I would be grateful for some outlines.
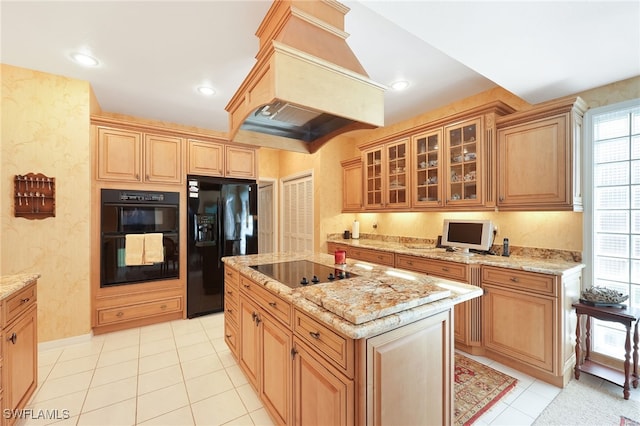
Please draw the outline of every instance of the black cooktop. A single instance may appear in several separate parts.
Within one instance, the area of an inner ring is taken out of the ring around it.
[[[297,288],[317,284],[335,281],[336,280],[355,277],[357,274],[347,272],[339,267],[331,267],[313,262],[304,260],[249,266],[263,274],[268,276],[286,285],[291,288]]]

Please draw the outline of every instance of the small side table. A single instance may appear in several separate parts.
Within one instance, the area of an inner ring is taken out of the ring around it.
[[[576,309],[576,314],[578,318],[576,329],[576,354],[575,377],[578,381],[581,371],[604,379],[612,383],[623,387],[623,398],[629,400],[631,381],[634,388],[638,387],[639,378],[638,373],[638,354],[639,340],[638,325],[640,318],[640,309],[629,308],[599,307],[575,302],[572,306]],[[622,323],[626,328],[624,374],[619,371],[590,360],[591,330],[591,317],[601,320]],[[581,334],[580,315],[587,315],[585,342],[586,353],[584,359],[581,356]],[[631,329],[634,322],[633,343],[633,372],[630,371],[631,335]]]

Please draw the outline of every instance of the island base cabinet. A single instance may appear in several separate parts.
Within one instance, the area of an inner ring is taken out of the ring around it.
[[[451,425],[453,418],[453,346],[451,309],[367,340],[366,347],[366,425]]]
[[[355,425],[355,405],[354,382],[343,375],[295,337],[294,342],[294,370],[293,376],[294,406],[294,424],[298,426],[319,425],[346,426]]]
[[[261,371],[261,398],[266,408],[279,424],[286,425],[290,424],[291,401],[291,359],[292,335],[275,321],[264,314],[262,324],[263,365]]]

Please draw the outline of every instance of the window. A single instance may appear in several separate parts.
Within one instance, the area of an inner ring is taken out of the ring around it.
[[[629,295],[629,306],[640,307],[640,99],[588,111],[586,116],[587,142],[591,142],[585,151],[586,159],[586,186],[591,190],[587,195],[585,215],[585,241],[586,285],[604,286]],[[595,321],[592,333],[592,350],[622,360],[625,335],[624,328],[615,324]]]

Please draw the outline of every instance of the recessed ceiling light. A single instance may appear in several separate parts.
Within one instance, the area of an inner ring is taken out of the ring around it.
[[[392,89],[396,91],[400,91],[404,90],[409,87],[409,82],[405,80],[397,80],[399,81],[395,81],[390,85]]]
[[[94,67],[98,65],[99,61],[95,58],[87,54],[83,53],[76,52],[71,55],[71,58],[77,63],[84,66],[90,67]]]
[[[197,89],[199,93],[208,96],[214,95],[217,92],[212,87],[206,86],[199,86]]]

